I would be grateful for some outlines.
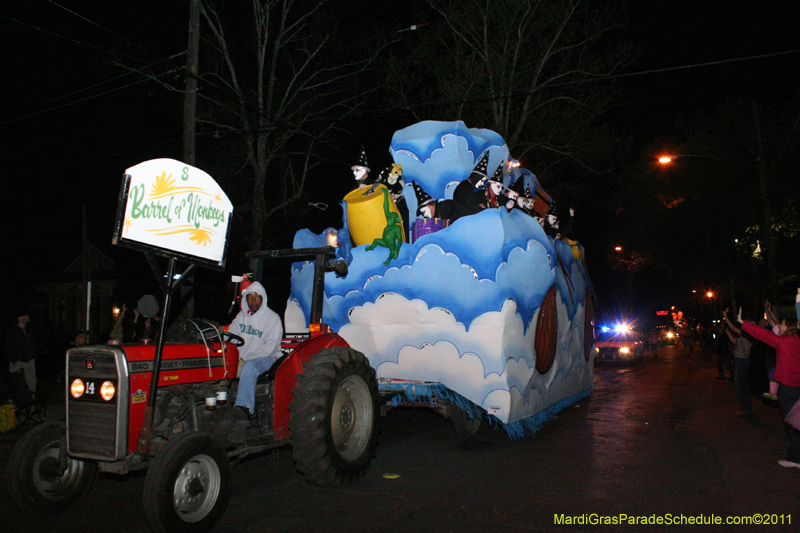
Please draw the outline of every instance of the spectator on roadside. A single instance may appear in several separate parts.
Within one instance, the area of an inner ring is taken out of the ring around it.
[[[766,355],[765,364],[767,371],[769,383],[769,391],[763,395],[766,400],[777,401],[777,394],[778,384],[773,378],[776,365],[776,361],[773,347],[767,345],[769,350]],[[775,334],[779,334],[779,320],[778,320],[771,302],[767,299],[765,302],[765,317],[766,325],[762,326],[770,330]]]
[[[793,406],[800,398],[800,338],[797,334],[798,330],[798,321],[796,317],[786,317],[779,325],[780,334],[777,335],[756,325],[746,322],[742,324],[742,330],[759,340],[773,346],[776,350],[776,369],[773,377],[778,384],[778,403],[784,420]],[[789,445],[784,459],[778,461],[779,465],[788,468],[800,468],[800,431],[790,425],[785,424],[789,437]],[[800,290],[796,301],[800,302]]]
[[[687,323],[681,328],[680,335],[681,341],[684,347],[687,357],[692,355],[693,350],[694,338],[692,329]]]
[[[704,328],[702,336],[702,345],[701,347],[703,355],[704,360],[711,361],[714,351],[714,330],[709,328]]]
[[[751,359],[759,358],[763,361],[765,373],[768,385],[768,390],[762,394],[763,398],[773,402],[777,401],[777,396],[778,384],[773,378],[776,365],[776,358],[775,349],[767,344],[759,341],[755,344],[751,350]],[[771,331],[769,320],[766,317],[759,320],[758,325],[765,330]]]
[[[659,334],[657,330],[653,329],[650,333],[648,339],[649,349],[654,355],[654,357],[657,357],[657,351],[659,340]]]
[[[84,329],[78,332],[74,338],[72,344],[77,347],[82,346],[89,344],[89,331]]]
[[[116,320],[109,337],[109,340],[114,343],[131,342],[130,333],[132,320],[127,315],[127,305],[123,303]]]
[[[7,331],[5,339],[5,355],[9,365],[8,369],[10,374],[22,371],[30,393],[34,395],[37,387],[36,364],[36,345],[30,326],[30,314],[26,307],[21,307],[16,314],[17,323]]]
[[[775,313],[774,308],[769,300],[767,299],[764,304],[765,312],[765,317],[767,320],[769,327],[772,329],[773,333],[778,334],[778,329],[780,321]]]
[[[735,323],[731,321],[728,315],[729,309],[725,309],[724,315],[728,328],[726,332],[733,345],[734,375],[734,380],[739,402],[739,410],[736,415],[743,415],[752,414],[752,405],[749,382],[749,375],[750,353],[753,343],[750,339]],[[742,320],[740,311],[738,321]]]
[[[714,351],[717,356],[717,365],[718,375],[715,379],[728,380],[725,374],[725,369],[728,368],[728,375],[731,375],[732,370],[731,366],[729,346],[729,340],[725,332],[726,326],[723,322],[716,329],[714,335]]]
[[[8,383],[10,375],[9,368],[9,361],[4,350],[0,351],[0,383]]]
[[[155,296],[147,294],[141,297],[134,309],[134,318],[132,328],[132,337],[135,342],[147,342],[156,340],[161,326],[160,319],[160,306]]]

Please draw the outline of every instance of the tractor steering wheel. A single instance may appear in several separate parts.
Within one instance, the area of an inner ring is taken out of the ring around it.
[[[245,343],[243,338],[229,331],[225,331],[223,335],[228,338],[233,345],[237,347],[242,347]]]

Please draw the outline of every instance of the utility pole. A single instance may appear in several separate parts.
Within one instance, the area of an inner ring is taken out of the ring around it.
[[[85,306],[85,322],[84,326],[87,333],[87,343],[91,343],[92,339],[95,335],[91,327],[91,315],[92,311],[91,307],[92,299],[92,266],[90,260],[90,248],[87,233],[87,215],[86,204],[83,204],[82,209],[82,284],[86,291]]]
[[[184,150],[184,163],[194,166],[196,161],[196,148],[195,143],[197,94],[197,81],[200,34],[199,20],[200,0],[190,0],[190,6],[189,37],[187,59],[187,73],[185,95],[183,140]]]
[[[762,137],[761,136],[759,112],[757,101],[751,103],[754,122],[754,127],[756,136],[758,153],[758,164],[760,191],[760,199],[762,219],[762,235],[764,242],[767,259],[768,279],[768,294],[771,299],[777,298],[777,272],[776,255],[772,227],[772,221],[769,197],[769,189],[764,158]]]
[[[200,0],[190,0],[190,15],[188,36],[187,72],[185,96],[183,141],[184,147],[184,163],[192,166],[196,166],[196,138],[197,79],[199,56],[200,30]],[[182,314],[187,317],[194,317],[195,311],[193,288],[184,283],[181,287],[181,299],[184,304]]]

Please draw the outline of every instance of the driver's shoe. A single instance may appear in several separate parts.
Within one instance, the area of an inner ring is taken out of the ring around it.
[[[237,405],[234,409],[234,416],[235,420],[240,421],[249,421],[252,427],[259,427],[258,418],[256,413],[251,413],[249,409],[245,406]]]

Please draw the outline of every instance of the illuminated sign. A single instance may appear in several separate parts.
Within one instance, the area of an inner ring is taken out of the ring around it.
[[[657,311],[656,314],[658,316],[668,316],[669,314],[669,312],[665,310],[663,311]]]
[[[153,250],[168,255],[188,256],[191,261],[197,260],[224,269],[227,238],[233,207],[229,199],[213,178],[203,171],[178,161],[170,159],[156,159],[143,162],[126,170],[120,195],[117,217],[117,227],[112,243]]]

